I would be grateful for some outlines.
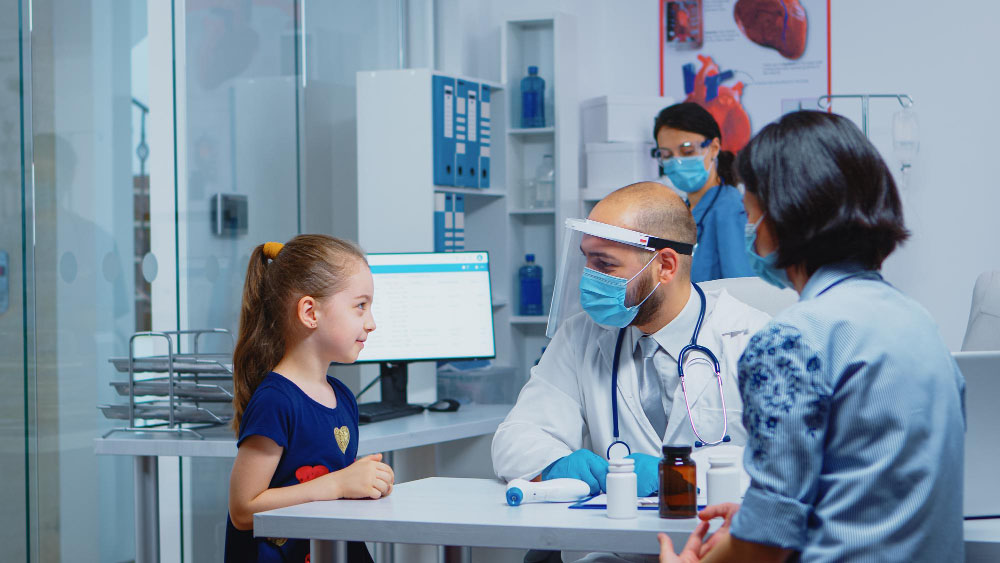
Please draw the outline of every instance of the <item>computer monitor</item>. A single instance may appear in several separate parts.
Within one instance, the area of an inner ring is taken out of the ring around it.
[[[415,361],[470,359],[489,359],[495,357],[495,347],[488,253],[484,251],[439,253],[377,253],[367,255],[374,282],[374,298],[372,309],[377,328],[369,336],[357,361],[361,363],[380,363],[381,403],[363,405],[360,409],[363,421],[374,421],[419,412],[421,407],[408,404],[406,399],[407,363]]]

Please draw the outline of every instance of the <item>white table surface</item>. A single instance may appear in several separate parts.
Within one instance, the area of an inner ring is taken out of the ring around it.
[[[362,425],[359,429],[359,455],[396,450],[432,444],[493,433],[510,410],[512,405],[481,405],[467,404],[452,412],[424,412],[420,414]],[[95,438],[95,453],[101,455],[212,457],[235,458],[237,452],[236,443],[232,430],[227,427],[215,427],[198,431],[206,437],[202,439],[189,434],[117,432],[106,438]]]
[[[399,484],[388,498],[377,500],[346,500],[315,502],[259,513],[254,516],[254,532],[257,536],[306,538],[316,540],[346,540],[441,545],[657,554],[660,550],[655,532],[667,532],[677,547],[684,544],[697,523],[695,519],[683,520],[659,519],[657,511],[640,510],[634,520],[614,520],[607,518],[605,510],[568,508],[568,503],[542,503],[508,507],[504,497],[505,485],[498,481],[485,479],[439,478],[435,477]],[[1000,519],[966,521],[963,526],[968,561],[997,561],[1000,554]]]
[[[505,485],[496,480],[435,477],[398,484],[389,497],[378,500],[346,500],[315,502],[259,513],[254,516],[255,536],[305,538],[319,540],[355,540],[417,544],[516,548],[656,554],[660,552],[656,532],[667,532],[675,543],[683,544],[697,523],[696,519],[672,520],[660,519],[656,510],[639,510],[637,519],[615,520],[607,518],[606,511],[595,509],[569,509],[567,503],[540,503],[509,507],[505,500]]]

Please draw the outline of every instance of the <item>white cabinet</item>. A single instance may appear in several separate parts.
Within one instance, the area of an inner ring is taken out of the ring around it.
[[[547,314],[558,261],[557,255],[565,218],[580,216],[579,165],[579,101],[576,94],[575,18],[565,14],[552,14],[542,17],[506,21],[501,31],[501,84],[421,68],[357,73],[358,211],[358,241],[367,252],[433,251],[434,247],[434,196],[435,192],[465,193],[465,250],[487,250],[490,255],[497,356],[496,364],[514,367],[514,393],[527,379],[529,370],[549,340],[545,336],[546,316],[520,316],[518,272],[526,253],[533,253],[543,269],[543,303]],[[489,189],[459,188],[434,185],[432,81],[436,74],[488,85],[491,93],[491,183]],[[546,127],[521,129],[520,82],[530,65],[535,65],[546,82]],[[555,178],[553,205],[543,208],[530,208],[522,199],[524,181],[532,179],[545,154],[554,156]],[[426,400],[433,382],[432,366],[411,366],[410,401]]]

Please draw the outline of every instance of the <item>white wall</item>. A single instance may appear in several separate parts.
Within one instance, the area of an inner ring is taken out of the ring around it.
[[[832,6],[832,83],[834,93],[885,92],[911,94],[921,122],[921,149],[904,195],[907,223],[914,236],[886,262],[884,271],[888,280],[925,306],[939,323],[944,339],[953,350],[960,347],[967,320],[973,283],[980,271],[1000,267],[1000,247],[992,215],[1000,198],[990,187],[991,132],[1000,129],[1000,115],[988,109],[986,97],[1000,85],[1000,77],[991,71],[989,55],[1000,51],[1000,37],[992,27],[1000,18],[1000,5],[984,1],[970,5],[961,18],[942,18],[930,0],[836,0]],[[604,94],[659,94],[657,3],[650,0],[509,0],[505,2],[463,2],[459,0],[436,0],[436,52],[439,69],[499,80],[499,26],[508,17],[557,10],[577,15],[579,30],[579,96],[581,100]],[[871,136],[893,169],[899,169],[891,150],[890,119],[898,108],[893,101],[873,102],[870,117]],[[834,109],[856,119],[858,106],[844,101]]]
[[[947,345],[959,349],[967,322],[973,285],[979,272],[1000,267],[1000,248],[995,244],[998,232],[994,212],[1000,202],[1000,195],[991,189],[991,149],[997,145],[992,133],[1000,129],[1000,115],[985,108],[985,96],[1000,87],[1000,76],[983,70],[995,64],[990,56],[1000,51],[1000,38],[993,24],[1000,19],[1000,5],[990,2],[975,2],[961,18],[942,18],[930,1],[891,1],[837,0],[832,9],[832,81],[835,92],[877,91],[908,92],[915,100],[921,124],[921,150],[904,195],[907,222],[913,238],[885,264],[886,278],[924,305],[938,322]],[[894,168],[888,124],[895,107],[888,103],[873,111],[872,120],[881,120],[881,130],[872,130],[872,137]],[[940,40],[946,37],[962,39],[958,44]]]

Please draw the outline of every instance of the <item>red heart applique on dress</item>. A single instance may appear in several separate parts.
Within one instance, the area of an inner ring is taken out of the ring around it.
[[[323,465],[319,465],[315,466],[302,466],[296,470],[295,475],[299,483],[304,483],[326,474],[329,473],[329,469]]]

